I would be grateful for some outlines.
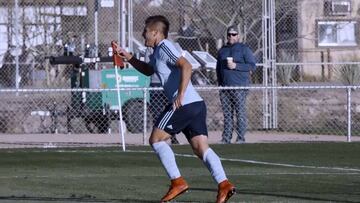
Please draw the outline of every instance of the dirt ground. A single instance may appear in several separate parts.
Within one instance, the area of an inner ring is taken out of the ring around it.
[[[121,134],[0,134],[0,148],[46,148],[69,147],[80,147],[115,146],[121,146],[122,140]],[[346,136],[331,135],[308,135],[292,133],[256,131],[251,131],[246,134],[246,143],[259,143],[294,142],[324,142],[328,141],[335,142],[346,142],[348,141]],[[149,133],[145,136],[142,134],[130,134],[126,133],[124,136],[126,145],[147,145]],[[221,131],[211,131],[209,134],[209,144],[216,144],[220,143],[221,137]],[[177,137],[181,144],[188,144],[188,143],[184,135],[180,134]],[[351,136],[351,142],[360,142],[360,136]],[[236,137],[233,137],[233,142],[235,141]]]

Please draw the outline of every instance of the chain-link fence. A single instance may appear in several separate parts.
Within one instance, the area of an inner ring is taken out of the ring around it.
[[[360,2],[352,0],[300,0],[261,0],[246,1],[230,0],[219,1],[215,0],[145,0],[115,1],[111,0],[39,1],[17,0],[6,1],[0,0],[0,89],[1,97],[0,130],[2,134],[43,134],[70,135],[92,134],[113,135],[119,132],[119,117],[116,87],[139,87],[136,91],[122,90],[121,95],[125,126],[130,137],[140,134],[139,143],[143,143],[151,130],[152,124],[166,102],[161,93],[161,89],[147,89],[151,79],[141,75],[131,68],[122,70],[119,77],[121,81],[117,81],[111,61],[104,59],[110,54],[108,49],[111,40],[118,40],[136,56],[141,57],[145,49],[142,35],[145,19],[151,15],[164,15],[171,21],[169,38],[174,41],[193,65],[192,81],[195,86],[208,88],[199,90],[208,107],[208,121],[209,131],[216,134],[216,141],[220,140],[223,127],[223,109],[221,105],[214,64],[218,51],[226,42],[226,28],[231,25],[236,25],[240,32],[242,41],[250,47],[257,59],[257,68],[251,75],[252,87],[264,87],[251,89],[247,97],[247,109],[249,133],[270,131],[310,135],[343,135],[348,134],[357,135],[357,90],[351,91],[351,110],[348,114],[347,88],[331,88],[331,86],[360,85],[360,69],[358,25]],[[75,56],[74,62],[53,62],[58,60],[57,56]],[[195,51],[205,52],[210,64],[200,60]],[[277,89],[280,85],[286,89]],[[352,121],[349,126],[349,114]]]
[[[327,136],[331,136],[339,141],[351,140],[350,135],[358,135],[360,128],[358,124],[359,115],[360,96],[357,90],[360,86],[296,86],[294,87],[279,87],[275,88],[257,87],[249,87],[247,99],[243,109],[247,119],[247,132],[245,137],[251,140],[255,139],[259,132],[264,135],[268,135],[268,139],[277,134],[285,134],[281,141],[292,139],[306,141],[312,140],[321,141],[327,141]],[[119,131],[119,110],[103,104],[107,94],[116,94],[116,90],[102,90],[90,89],[85,92],[79,89],[75,90],[65,90],[29,90],[17,91],[13,90],[1,91],[1,109],[0,126],[1,133],[8,134],[13,134],[13,138],[19,143],[22,139],[22,134],[32,135],[29,140],[35,139],[42,134],[53,137],[66,134],[70,137],[83,134],[89,134],[88,138],[82,138],[85,143],[91,142],[92,134],[112,137],[112,142],[120,142]],[[119,92],[140,91],[144,94],[143,99],[131,100],[122,106],[123,124],[126,136],[130,143],[142,144],[146,143],[155,120],[167,102],[162,95],[162,89],[156,88],[146,88],[142,89],[123,89]],[[231,91],[245,90],[241,88],[230,88],[205,87],[197,89],[207,105],[207,122],[212,141],[219,144],[224,127],[224,109],[221,103],[219,92],[227,94]],[[265,101],[263,96],[266,91],[276,91],[278,107],[276,123],[276,128],[270,129],[264,128],[265,119],[269,119],[270,115],[264,115],[263,110]],[[237,138],[236,121],[240,117],[234,112],[234,126],[233,139]],[[292,135],[298,135],[295,139]],[[97,142],[102,143],[100,138]]]
[[[3,1],[0,1],[0,34],[1,38],[0,53],[0,87],[7,88],[39,88],[70,87],[71,66],[62,66],[49,64],[47,59],[52,56],[59,56],[68,55],[92,57],[107,56],[111,40],[118,40],[120,31],[120,16],[119,1],[105,2],[107,1],[85,1],[81,0],[69,1],[29,1],[25,0]],[[101,64],[94,64],[93,68],[103,68]]]
[[[273,0],[239,1],[232,0],[218,1],[212,0],[208,1],[194,0],[177,1],[147,0],[119,1],[104,0],[78,1],[38,1],[15,0],[11,1],[0,1],[0,33],[1,37],[0,54],[0,86],[6,88],[45,88],[62,87],[70,87],[71,66],[48,65],[46,58],[52,56],[58,56],[66,54],[85,55],[91,57],[108,55],[109,41],[118,40],[125,34],[128,41],[124,46],[129,47],[134,54],[142,51],[142,33],[145,19],[150,15],[159,14],[167,16],[171,24],[169,38],[178,43],[183,50],[190,51],[205,51],[216,58],[218,49],[226,43],[225,31],[228,26],[234,24],[239,28],[243,42],[249,45],[253,51],[258,63],[265,65],[259,67],[253,77],[253,83],[277,79],[265,77],[264,72],[278,70],[277,63],[319,63],[312,66],[310,70],[305,68],[299,72],[299,81],[312,82],[314,78],[318,81],[323,81],[323,76],[317,72],[330,67],[321,63],[338,63],[359,62],[358,53],[359,37],[357,32],[359,15],[357,11],[360,5],[357,1],[345,0],[341,3],[332,0],[318,1],[310,0],[294,1]],[[101,69],[104,65],[94,64],[93,68]],[[208,75],[204,74],[200,76],[206,81]],[[328,80],[332,81],[337,80],[329,75]]]

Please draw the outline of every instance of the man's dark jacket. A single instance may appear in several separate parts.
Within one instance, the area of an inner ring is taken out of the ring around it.
[[[221,48],[218,53],[217,61],[217,65],[216,69],[218,81],[219,86],[248,86],[251,81],[250,76],[250,72],[256,70],[255,62],[255,58],[252,52],[248,46],[242,43],[236,43],[231,45],[226,45]],[[231,69],[227,67],[227,57],[233,57],[234,62],[236,63],[236,69]]]

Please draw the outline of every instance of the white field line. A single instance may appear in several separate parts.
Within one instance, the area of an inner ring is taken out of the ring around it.
[[[223,161],[236,162],[240,162],[247,163],[264,165],[279,166],[295,168],[300,168],[319,169],[335,170],[344,171],[351,171],[360,172],[360,169],[355,168],[351,168],[333,167],[313,166],[302,165],[288,164],[280,163],[268,162],[252,160],[239,159],[235,159],[223,158],[220,157],[220,160]],[[175,156],[184,157],[197,158],[197,156],[189,154],[181,154],[175,153]],[[150,151],[128,151],[130,152],[134,152],[149,153],[149,152],[154,153]]]
[[[268,162],[252,160],[239,159],[235,159],[223,158],[220,157],[220,161],[238,162],[256,164],[263,165],[278,166],[294,168],[298,168],[319,169],[334,170],[343,171],[347,171],[360,172],[360,169],[356,168],[331,167],[316,166],[300,165],[281,163]],[[91,150],[87,151],[77,150],[40,150],[38,151],[35,150],[30,152],[47,152],[68,153],[105,153],[124,152],[117,150]],[[135,153],[154,153],[153,151],[141,150],[126,150],[126,152]],[[198,157],[196,155],[188,154],[181,154],[175,153],[175,156],[181,157],[196,158]],[[7,153],[11,153],[14,151],[7,151]]]

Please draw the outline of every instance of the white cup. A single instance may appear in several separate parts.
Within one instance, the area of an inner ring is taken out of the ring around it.
[[[227,57],[227,62],[233,62],[233,57]]]

